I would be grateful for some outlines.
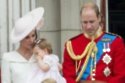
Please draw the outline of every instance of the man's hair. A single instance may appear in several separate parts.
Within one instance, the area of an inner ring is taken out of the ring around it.
[[[50,54],[52,54],[52,46],[51,45],[46,39],[42,38],[40,39],[35,42],[35,47],[36,45],[41,49],[47,49],[47,52]]]
[[[57,83],[56,80],[55,80],[51,78],[48,78],[44,80],[40,83]]]
[[[100,14],[98,6],[97,7],[96,3],[92,2],[88,2],[84,3],[80,11],[80,16],[85,8],[90,8],[94,10],[98,18]]]

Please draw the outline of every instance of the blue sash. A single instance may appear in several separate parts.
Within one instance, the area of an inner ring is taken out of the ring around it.
[[[103,50],[102,52],[103,48],[103,44],[105,42],[101,40],[106,39],[110,39],[109,43],[111,44],[115,39],[117,37],[114,35],[108,34],[104,34],[102,38],[98,41],[96,45],[97,45],[98,51],[96,56],[96,60],[97,64],[98,62],[101,58],[103,54]],[[93,59],[90,58],[87,65],[86,69],[81,78],[81,80],[85,80],[89,77],[87,76],[90,76],[90,72],[91,66],[90,68],[91,64],[91,60]]]

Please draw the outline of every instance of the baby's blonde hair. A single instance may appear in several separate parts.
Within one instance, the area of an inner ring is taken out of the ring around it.
[[[53,52],[51,44],[44,38],[40,38],[42,39],[37,40],[35,45],[36,45],[41,49],[47,49],[47,52],[50,54],[52,54],[52,50]]]
[[[48,78],[44,80],[40,83],[57,83],[56,80],[55,80],[51,78]]]

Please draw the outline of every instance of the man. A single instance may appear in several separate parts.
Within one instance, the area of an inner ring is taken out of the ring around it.
[[[67,81],[67,83],[85,83],[89,80],[91,80],[87,83],[125,83],[125,49],[123,41],[121,37],[116,35],[104,32],[103,33],[102,27],[102,23],[100,13],[98,8],[96,4],[92,3],[87,3],[83,5],[83,6],[80,13],[81,19],[81,23],[83,31],[84,32],[66,42],[66,46],[64,52],[63,72],[63,74]]]

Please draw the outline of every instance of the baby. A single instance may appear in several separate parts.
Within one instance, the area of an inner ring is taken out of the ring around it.
[[[52,48],[50,43],[48,43],[46,39],[41,39],[37,41],[34,48],[34,53],[35,55],[39,66],[42,71],[47,72],[52,66],[53,65],[58,66],[59,71],[61,71],[62,67],[63,66],[59,63],[59,59],[57,55],[52,54]]]
[[[30,83],[32,82],[33,83],[40,83],[44,80],[50,78],[56,81],[56,83],[66,83],[66,80],[61,76],[60,71],[62,69],[62,65],[59,63],[59,59],[58,56],[52,53],[52,48],[50,43],[48,43],[46,39],[41,39],[35,42],[37,43],[35,44],[34,49],[33,51],[37,61],[38,67],[35,71],[32,72],[30,80]],[[45,83],[44,81],[43,83]]]

